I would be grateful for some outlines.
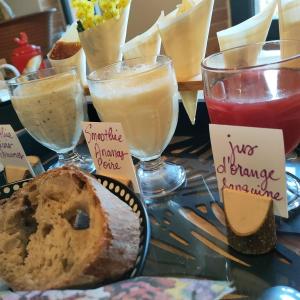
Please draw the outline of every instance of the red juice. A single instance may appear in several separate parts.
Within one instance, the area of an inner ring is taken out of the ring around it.
[[[210,95],[206,95],[205,99],[208,109],[211,122],[215,124],[220,124],[244,126],[283,129],[285,152],[290,153],[300,142],[300,71],[293,69],[272,70],[248,71],[235,75],[229,76],[215,84],[210,91]]]

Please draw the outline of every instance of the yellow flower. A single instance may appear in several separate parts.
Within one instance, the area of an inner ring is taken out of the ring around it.
[[[88,29],[93,27],[106,21],[113,18],[119,19],[122,9],[126,7],[130,0],[72,0],[71,4],[73,8],[75,8],[77,17],[83,26],[84,29]],[[95,12],[97,7],[99,7],[101,11],[101,15],[97,15]]]

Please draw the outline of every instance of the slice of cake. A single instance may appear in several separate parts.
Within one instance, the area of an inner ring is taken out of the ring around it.
[[[40,290],[81,286],[119,278],[134,266],[137,257],[139,246],[139,218],[132,212],[131,208],[107,190],[94,178],[73,167],[65,167],[47,172],[33,180],[0,205],[0,277],[7,282],[9,286],[15,290]]]

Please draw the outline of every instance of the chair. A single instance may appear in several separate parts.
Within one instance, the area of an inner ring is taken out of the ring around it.
[[[17,45],[14,41],[14,38],[18,36],[21,31],[26,32],[28,36],[29,42],[30,44],[34,44],[40,46],[42,50],[44,57],[48,52],[52,45],[52,28],[53,16],[57,9],[50,9],[40,12],[34,13],[32,14],[14,18],[4,22],[0,22],[0,58],[5,58],[8,63],[11,63],[11,56],[13,49],[17,47]]]

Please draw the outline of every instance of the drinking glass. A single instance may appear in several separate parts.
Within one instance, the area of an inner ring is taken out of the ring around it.
[[[149,197],[153,198],[165,195],[179,187],[185,180],[185,172],[182,166],[163,161],[161,155],[173,136],[178,120],[178,88],[171,60],[165,56],[154,56],[127,60],[102,68],[91,73],[88,77],[88,81],[93,103],[101,120],[108,122],[121,122],[132,155],[140,160],[137,169],[137,174],[142,193],[145,198]]]
[[[202,73],[204,85],[204,95],[211,122],[217,124],[221,124],[256,127],[282,129],[284,138],[285,153],[290,154],[300,142],[300,41],[293,40],[281,40],[247,45],[227,50],[210,56],[202,61]],[[300,203],[299,194],[299,179],[292,174],[287,175],[287,191],[289,210],[298,207]]]
[[[94,167],[91,161],[83,159],[74,149],[78,142],[82,133],[81,123],[84,119],[84,112],[83,108],[84,102],[84,97],[83,90],[78,79],[76,68],[64,68],[61,67],[44,69],[24,75],[20,76],[8,81],[13,106],[22,124],[33,138],[46,147],[54,151],[58,154],[58,161],[49,168],[56,168],[61,166],[70,164],[75,165],[87,171],[92,171]]]

